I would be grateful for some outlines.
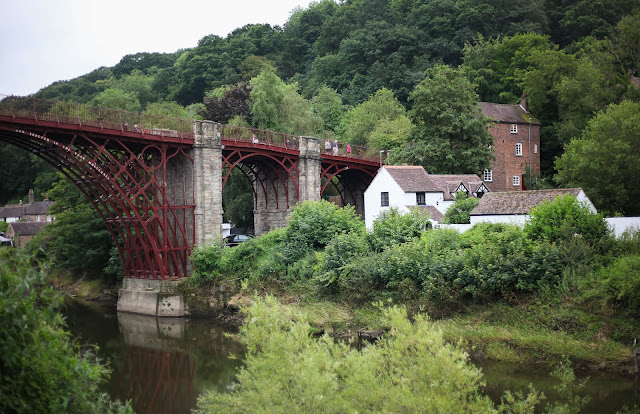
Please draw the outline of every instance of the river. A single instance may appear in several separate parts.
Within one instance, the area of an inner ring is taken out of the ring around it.
[[[64,311],[70,331],[80,344],[96,344],[99,348],[98,355],[109,362],[113,371],[110,381],[103,387],[109,394],[122,400],[131,399],[136,413],[141,414],[187,413],[195,407],[198,394],[212,389],[224,392],[233,381],[236,368],[242,364],[243,347],[233,337],[233,329],[222,326],[211,320],[182,318],[170,319],[118,313],[111,307],[76,300],[68,301]],[[592,398],[583,413],[613,413],[625,406],[640,405],[640,386],[637,378],[611,375],[592,374],[584,391]],[[485,374],[486,387],[485,392],[497,401],[507,388],[526,392],[530,383],[553,400],[553,380],[538,368],[516,364],[485,363],[480,366]],[[232,358],[232,353],[240,358]]]

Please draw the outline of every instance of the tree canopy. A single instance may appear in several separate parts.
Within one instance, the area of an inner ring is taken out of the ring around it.
[[[428,172],[437,174],[478,173],[490,165],[492,136],[488,133],[489,119],[481,114],[475,87],[465,76],[462,70],[443,65],[438,65],[426,71],[426,78],[415,88],[410,97],[413,107],[409,114],[413,126],[406,139],[406,145],[391,154],[391,162],[399,163],[401,162],[424,166]]]

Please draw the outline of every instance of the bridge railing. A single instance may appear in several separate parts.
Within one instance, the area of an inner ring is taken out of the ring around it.
[[[193,138],[193,120],[171,118],[153,115],[92,106],[87,104],[39,99],[31,97],[24,97],[0,95],[0,115],[39,121],[45,121],[95,127],[103,129],[116,130],[167,137],[182,138]]]
[[[227,125],[222,125],[222,129],[221,133],[222,139],[238,142],[245,142],[257,145],[275,146],[285,148],[298,149],[299,143],[299,137],[294,135],[268,130],[237,126]]]
[[[221,135],[223,139],[237,142],[240,141],[250,143],[257,146],[265,145],[293,149],[298,149],[299,145],[299,136],[268,130],[257,129],[253,128],[227,125],[223,125]],[[377,160],[378,152],[363,146],[352,145],[345,143],[337,143],[337,150],[334,150],[334,141],[330,141],[330,149],[325,151],[325,141],[321,140],[320,145],[322,154],[330,155],[348,157],[360,160]]]

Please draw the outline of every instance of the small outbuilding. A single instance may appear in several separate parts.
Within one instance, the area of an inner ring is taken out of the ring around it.
[[[489,193],[479,201],[478,205],[471,211],[470,218],[471,225],[483,222],[500,223],[508,223],[518,225],[524,225],[527,219],[529,212],[535,207],[545,201],[553,201],[554,199],[568,195],[574,196],[579,201],[584,202],[591,211],[597,214],[597,210],[581,188],[565,188],[561,189],[555,189]]]

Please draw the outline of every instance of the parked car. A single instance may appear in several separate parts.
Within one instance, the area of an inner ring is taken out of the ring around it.
[[[238,234],[233,234],[235,235],[230,235],[224,238],[223,240],[224,244],[231,247],[236,246],[253,238],[254,237],[250,235]]]

